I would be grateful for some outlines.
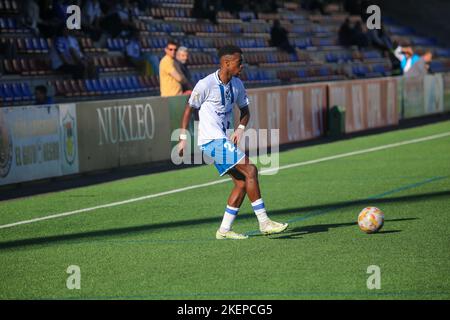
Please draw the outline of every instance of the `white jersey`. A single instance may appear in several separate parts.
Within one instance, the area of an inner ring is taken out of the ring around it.
[[[234,77],[225,85],[220,80],[217,71],[200,80],[193,90],[189,100],[189,105],[194,108],[199,110],[198,146],[203,145],[213,140],[226,138],[226,130],[230,128],[232,117],[232,109],[235,103],[240,108],[248,106],[249,102],[243,83],[239,78]]]

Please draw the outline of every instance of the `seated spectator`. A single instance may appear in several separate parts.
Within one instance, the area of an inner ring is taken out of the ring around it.
[[[22,21],[23,25],[32,30],[32,31],[35,35],[39,35],[38,23],[40,23],[40,9],[37,3],[33,0],[25,0],[22,5],[22,9],[24,13],[23,16]]]
[[[81,22],[83,31],[89,34],[94,41],[98,41],[101,35],[102,31],[100,26],[100,22],[103,17],[103,12],[102,12],[99,0],[93,0],[91,1],[86,1],[82,9],[82,17]]]
[[[192,90],[194,87],[192,80],[192,78],[189,70],[187,66],[187,62],[189,57],[189,52],[187,48],[182,46],[180,47],[179,47],[176,53],[175,66],[175,67],[179,73],[182,77],[182,81],[181,82],[182,86],[182,90],[184,94],[190,94]]]
[[[217,1],[203,0],[194,0],[193,8],[192,11],[192,15],[194,18],[203,19],[209,19],[212,23],[217,24],[217,20],[216,17],[218,9],[216,2]]]
[[[140,33],[138,29],[134,29],[128,42],[125,48],[125,53],[124,51],[125,56],[130,64],[137,68],[142,75],[152,75],[155,73],[153,69],[153,61],[154,57],[150,54],[143,52],[140,43]]]
[[[165,56],[161,59],[159,67],[161,97],[181,95],[183,92],[181,83],[183,78],[180,74],[176,69],[174,64],[175,56],[177,48],[177,45],[174,41],[170,40],[167,45],[165,49]]]
[[[109,33],[112,37],[116,37],[120,35],[124,36],[128,36],[132,31],[135,27],[135,22],[134,18],[132,14],[132,6],[128,0],[114,0],[109,10],[105,16],[100,23],[101,27]]]
[[[65,27],[61,27],[60,30],[62,34],[54,39],[54,44],[50,52],[50,54],[52,65],[52,69],[64,73],[68,73],[72,75],[73,79],[81,79],[87,77],[88,68],[88,64],[79,46],[77,39],[69,34],[69,30]]]
[[[61,17],[61,11],[59,6],[54,6],[52,1],[39,1],[39,14],[40,18],[37,25],[39,29],[39,32],[42,37],[51,38],[55,37],[63,26],[65,27],[66,23],[65,19]]]
[[[361,21],[357,21],[352,31],[352,45],[355,45],[359,47],[359,48],[366,47],[369,45],[369,41],[364,29],[363,23]]]
[[[368,30],[367,35],[370,45],[377,49],[382,51],[384,52],[388,52],[392,50],[393,48],[393,44],[383,25],[382,24],[380,29],[374,29]]]
[[[413,77],[422,76],[427,74],[429,65],[432,59],[432,53],[428,51],[422,56],[418,56],[420,55],[414,53],[412,47],[405,47],[399,46],[395,49],[394,54],[400,62],[401,68],[405,77]]]
[[[54,104],[54,102],[52,98],[47,95],[47,87],[43,85],[40,85],[35,87],[35,100],[34,105],[47,105]]]
[[[288,34],[287,30],[282,27],[279,20],[274,20],[273,25],[270,32],[271,36],[270,42],[272,47],[273,46],[277,47],[280,49],[289,53],[295,53],[295,48],[289,43]]]
[[[350,20],[348,17],[341,26],[338,33],[338,40],[340,45],[345,46],[351,46],[352,44],[353,39],[352,38],[353,34]]]

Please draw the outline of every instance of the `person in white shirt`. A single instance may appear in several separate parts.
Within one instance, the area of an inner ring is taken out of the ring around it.
[[[250,115],[248,106],[249,102],[243,83],[238,77],[243,69],[243,57],[241,49],[235,46],[223,46],[219,51],[220,69],[199,81],[194,88],[184,112],[181,127],[180,141],[178,145],[179,156],[182,156],[186,145],[186,132],[193,108],[199,110],[198,144],[206,155],[212,158],[220,175],[229,174],[234,182],[234,187],[230,195],[221,225],[216,234],[216,239],[248,239],[247,235],[237,233],[232,230],[232,224],[246,195],[248,196],[258,220],[261,233],[266,234],[273,234],[283,232],[288,227],[288,223],[279,223],[269,219],[262,199],[259,185],[257,168],[237,146],[243,135],[245,127],[249,121]],[[238,127],[228,139],[226,130],[230,128],[232,117],[232,109],[235,104],[240,108],[240,123]]]

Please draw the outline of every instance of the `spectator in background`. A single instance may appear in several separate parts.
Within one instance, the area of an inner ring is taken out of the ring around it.
[[[209,0],[194,0],[193,8],[192,11],[192,15],[194,18],[203,19],[209,19],[212,23],[217,24],[217,20],[216,17],[219,5],[215,2],[217,1]]]
[[[25,26],[30,29],[31,29],[34,34],[37,35],[39,34],[38,24],[40,21],[40,9],[37,3],[33,0],[25,0],[22,5],[23,15],[22,21],[24,25]]]
[[[352,30],[352,45],[355,45],[359,47],[359,48],[368,47],[369,43],[369,41],[364,29],[366,29],[361,21],[357,21],[355,25]]]
[[[273,25],[270,32],[271,37],[270,41],[271,45],[277,47],[282,50],[292,54],[293,53],[295,53],[295,49],[289,42],[288,35],[288,31],[284,28],[281,25],[279,20],[274,20]]]
[[[73,79],[82,79],[87,76],[88,68],[88,64],[79,46],[77,39],[69,34],[69,31],[64,25],[59,28],[61,35],[55,38],[53,42],[54,44],[51,49],[50,54],[52,65],[52,69],[63,73],[67,73],[71,74]]]
[[[140,32],[138,29],[134,29],[128,42],[126,46],[125,45],[125,50],[124,54],[130,64],[137,68],[142,75],[154,75],[153,64],[153,55],[143,52],[140,43]]]
[[[47,87],[43,85],[40,85],[35,87],[35,100],[34,105],[47,105],[54,104],[54,102],[52,98],[47,95]]]
[[[39,3],[39,12],[40,18],[37,25],[38,25],[40,35],[43,37],[50,38],[56,37],[59,31],[60,33],[60,28],[65,25],[66,20],[60,19],[59,14],[57,8],[53,3],[55,1],[49,0],[40,0]]]
[[[189,70],[187,66],[187,62],[189,57],[189,52],[187,48],[183,46],[180,46],[176,52],[175,67],[178,72],[182,77],[181,86],[182,84],[182,90],[184,94],[190,94],[194,86],[192,82],[192,78]]]
[[[405,47],[399,46],[395,49],[394,54],[400,62],[401,68],[405,77],[414,77],[426,75],[428,71],[429,64],[432,60],[432,53],[428,51],[422,56],[416,55],[411,47]]]
[[[351,46],[352,44],[352,36],[353,34],[350,20],[351,19],[347,18],[341,26],[338,33],[338,40],[340,45],[345,46]]]
[[[173,41],[169,40],[166,46],[165,51],[165,56],[161,59],[159,67],[160,83],[160,91],[162,97],[171,96],[181,95],[183,92],[181,83],[183,78],[182,77],[175,67],[175,56],[177,48],[177,44]]]
[[[101,35],[102,31],[100,26],[100,22],[103,16],[103,12],[102,12],[99,0],[94,0],[90,1],[86,1],[82,9],[82,17],[81,22],[83,31],[87,32],[91,37],[94,41],[98,41]]]
[[[370,45],[379,50],[386,52],[393,50],[393,44],[383,25],[382,24],[380,29],[374,29],[368,30],[367,35]]]
[[[106,15],[102,20],[100,24],[102,28],[106,30],[112,37],[116,37],[120,35],[127,36],[135,27],[135,19],[134,21],[132,6],[128,0],[115,0],[111,5],[109,10]]]

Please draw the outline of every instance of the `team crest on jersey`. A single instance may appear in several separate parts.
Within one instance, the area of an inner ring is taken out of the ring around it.
[[[71,165],[72,165],[75,159],[76,153],[76,145],[74,135],[75,125],[75,121],[74,117],[68,111],[63,119],[63,133],[64,149],[64,153],[66,161]]]
[[[231,100],[231,92],[228,88],[225,93],[225,96],[226,100]]]
[[[0,114],[0,177],[4,178],[9,174],[11,167],[12,163],[13,149],[13,144],[11,135],[5,119],[3,117],[1,112]]]
[[[192,102],[194,105],[198,105],[200,101],[199,102],[200,98],[200,94],[198,92],[194,91],[193,90],[191,94],[192,98]]]

